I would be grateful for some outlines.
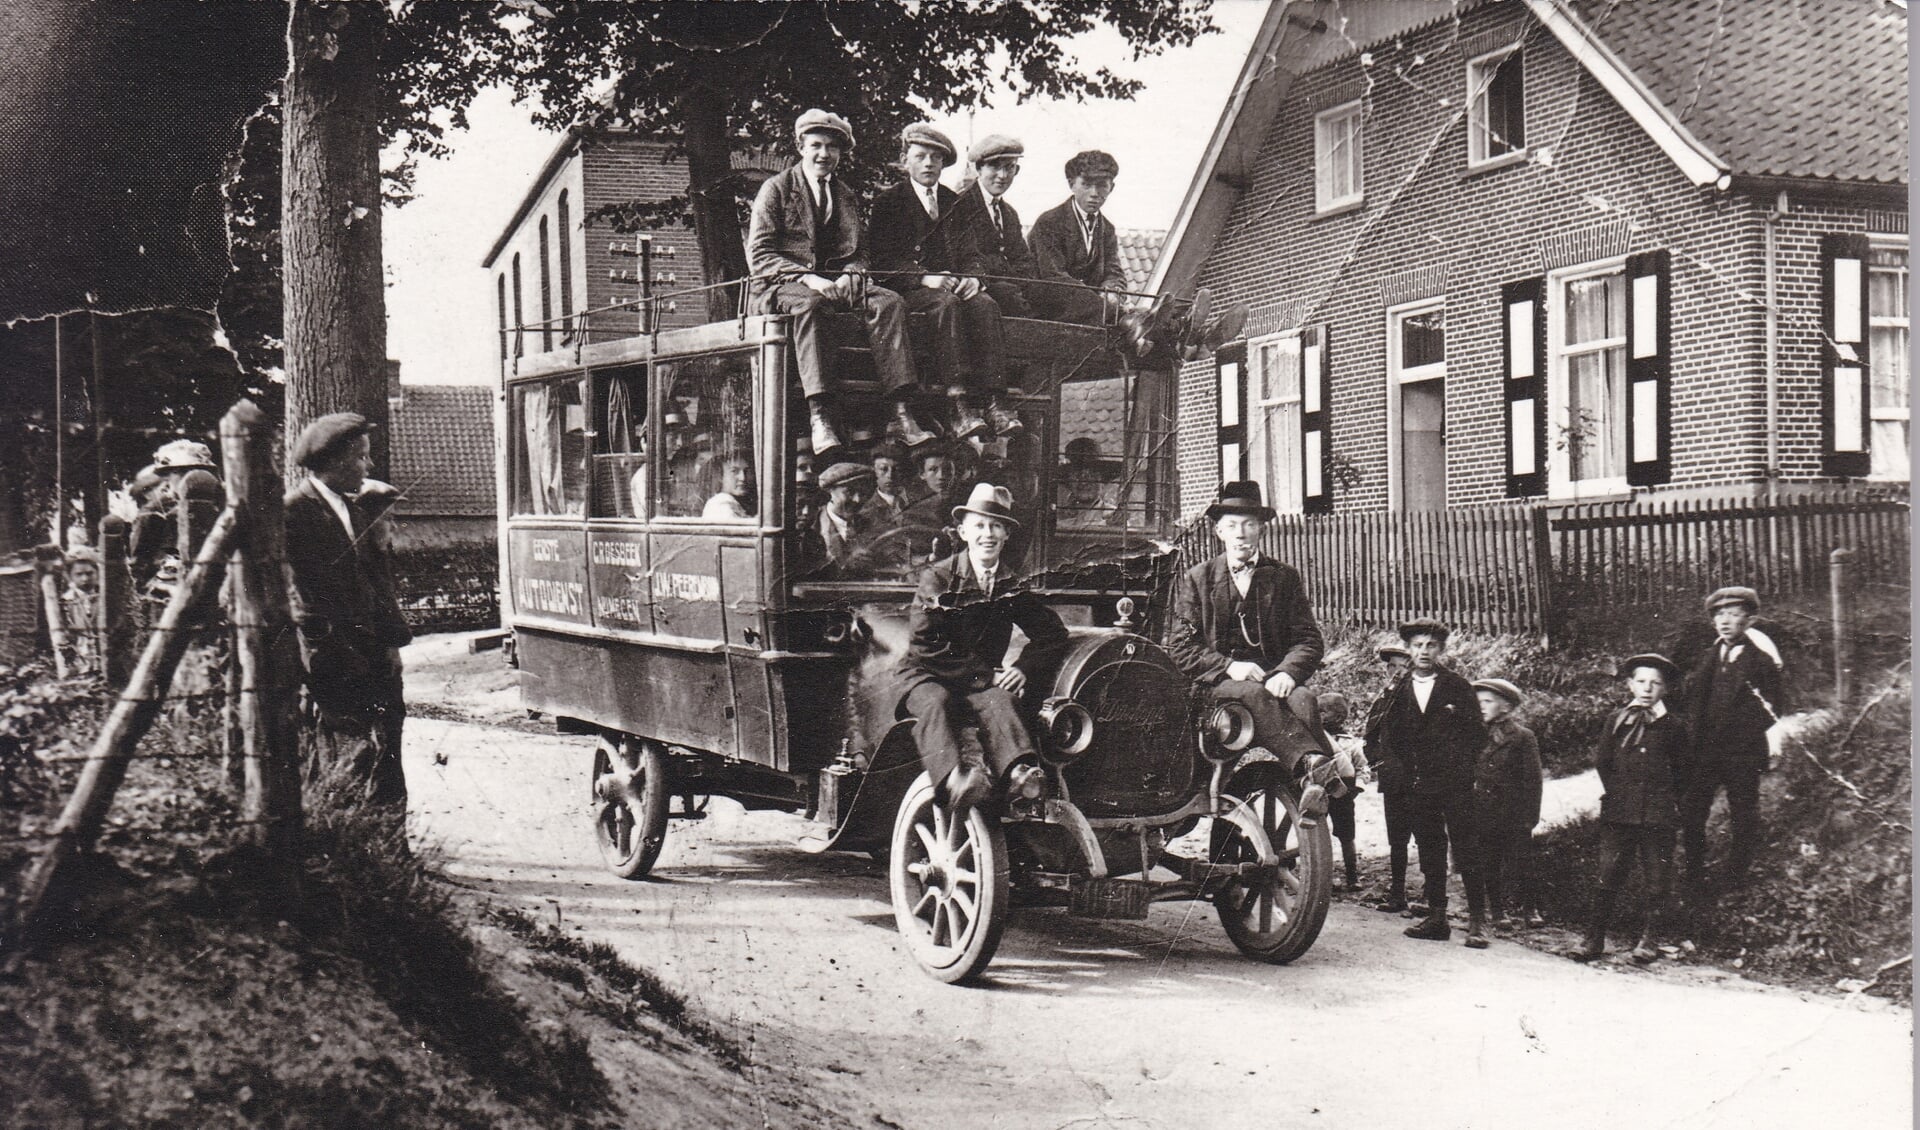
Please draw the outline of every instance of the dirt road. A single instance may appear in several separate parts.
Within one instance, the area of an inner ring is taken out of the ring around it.
[[[1031,1128],[1659,1126],[1689,1127],[1910,1126],[1911,1014],[1878,1001],[1822,999],[1693,974],[1586,968],[1502,941],[1486,952],[1401,938],[1403,919],[1337,903],[1315,948],[1292,967],[1265,967],[1237,956],[1206,905],[1160,904],[1146,923],[1091,923],[1046,910],[1016,915],[983,987],[947,988],[914,968],[895,932],[881,868],[862,857],[800,853],[798,817],[742,811],[720,800],[705,823],[674,823],[654,881],[626,883],[601,871],[587,818],[588,742],[417,718],[408,724],[407,765],[418,829],[450,851],[453,869],[486,896],[513,902],[621,950],[751,1040],[756,1061],[838,1076],[866,1097],[875,1125]]]

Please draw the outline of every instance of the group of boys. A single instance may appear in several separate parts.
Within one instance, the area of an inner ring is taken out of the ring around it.
[[[930,418],[956,442],[980,436],[1018,434],[1024,426],[1007,399],[1009,377],[1002,318],[1008,316],[1116,326],[1137,353],[1181,341],[1195,312],[1205,320],[1205,302],[1181,320],[1168,302],[1127,312],[1117,230],[1101,212],[1119,170],[1115,158],[1095,149],[1076,154],[1065,166],[1071,198],[1036,219],[1029,238],[1004,195],[1018,173],[1024,148],[1019,140],[996,133],[983,138],[967,152],[977,177],[959,192],[939,182],[960,155],[952,140],[929,124],[914,124],[902,132],[899,164],[906,178],[877,194],[867,220],[836,174],[855,144],[851,126],[837,114],[814,108],[795,121],[798,162],[762,184],[752,209],[746,252],[761,312],[787,315],[807,412],[811,452],[823,461],[842,446],[847,432],[823,314],[854,313],[863,321],[876,378],[888,402],[886,439],[912,450],[939,438]],[[905,328],[908,313],[921,314],[931,325],[930,374],[918,372]],[[943,400],[946,410],[928,416],[923,410]]]

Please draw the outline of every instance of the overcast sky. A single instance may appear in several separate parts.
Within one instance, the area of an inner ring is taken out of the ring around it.
[[[1132,102],[1052,102],[1015,105],[1005,97],[968,115],[935,121],[964,150],[972,139],[994,132],[1015,134],[1027,148],[1022,170],[1008,197],[1027,222],[1065,198],[1064,161],[1079,149],[1101,148],[1115,155],[1122,169],[1106,212],[1121,228],[1169,228],[1267,6],[1265,0],[1215,0],[1214,21],[1222,30],[1190,48],[1135,62],[1129,60],[1120,35],[1103,28],[1074,41],[1083,64],[1104,64],[1146,85]],[[401,361],[403,378],[410,383],[489,383],[496,375],[493,290],[480,262],[528,189],[559,137],[533,126],[527,109],[499,90],[482,95],[470,110],[471,129],[452,137],[452,155],[419,167],[415,200],[383,218],[388,285],[389,355]],[[949,169],[948,183],[958,182],[961,167]]]

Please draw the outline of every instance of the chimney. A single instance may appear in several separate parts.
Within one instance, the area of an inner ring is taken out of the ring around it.
[[[384,361],[387,393],[390,404],[397,405],[403,400],[403,394],[401,380],[401,364],[399,360],[389,358]]]

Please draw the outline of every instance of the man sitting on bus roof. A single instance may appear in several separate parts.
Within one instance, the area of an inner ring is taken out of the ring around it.
[[[926,569],[909,610],[910,640],[902,661],[903,695],[897,716],[915,718],[914,736],[922,762],[934,786],[936,798],[955,811],[982,804],[1016,761],[1036,754],[1018,705],[1029,684],[1046,685],[1069,639],[1059,615],[1011,575],[1002,557],[1010,536],[1019,526],[1008,489],[983,482],[951,513],[966,549]],[[958,733],[967,724],[977,724],[989,764],[971,747],[963,748]],[[1018,626],[1028,639],[1016,663],[1006,663],[1012,629]]]
[[[1024,147],[1018,139],[993,133],[975,143],[967,155],[975,171],[975,180],[960,191],[948,223],[962,227],[970,236],[979,256],[977,270],[982,274],[985,289],[1006,317],[1028,318],[1035,316],[1024,281],[1037,277],[1036,259],[1026,240],[1020,217],[1004,196],[1017,176]]]
[[[747,244],[749,266],[754,276],[757,305],[763,312],[792,315],[790,332],[802,386],[808,401],[812,449],[822,458],[841,445],[837,419],[836,382],[820,314],[829,311],[853,311],[862,315],[876,373],[894,406],[887,434],[910,446],[926,442],[929,435],[912,416],[908,404],[918,387],[906,330],[906,309],[896,293],[867,286],[861,217],[852,192],[834,179],[844,155],[854,147],[851,128],[841,116],[814,108],[795,121],[798,163],[764,182],[753,204]]]
[[[925,315],[933,325],[932,365],[953,406],[953,437],[964,439],[975,435],[1018,431],[1023,426],[1001,397],[1006,385],[1004,336],[1000,308],[975,275],[980,271],[980,255],[967,227],[953,220],[959,195],[939,182],[942,171],[957,159],[953,143],[939,130],[921,122],[903,130],[900,163],[907,178],[877,194],[871,207],[868,242],[873,269],[882,285],[898,293],[910,311]]]
[[[1041,318],[1092,325],[1102,324],[1108,310],[1118,311],[1126,285],[1115,226],[1100,213],[1118,174],[1118,161],[1101,150],[1079,152],[1065,164],[1071,198],[1036,218],[1028,238],[1036,261],[1038,285],[1029,288],[1034,306]]]

